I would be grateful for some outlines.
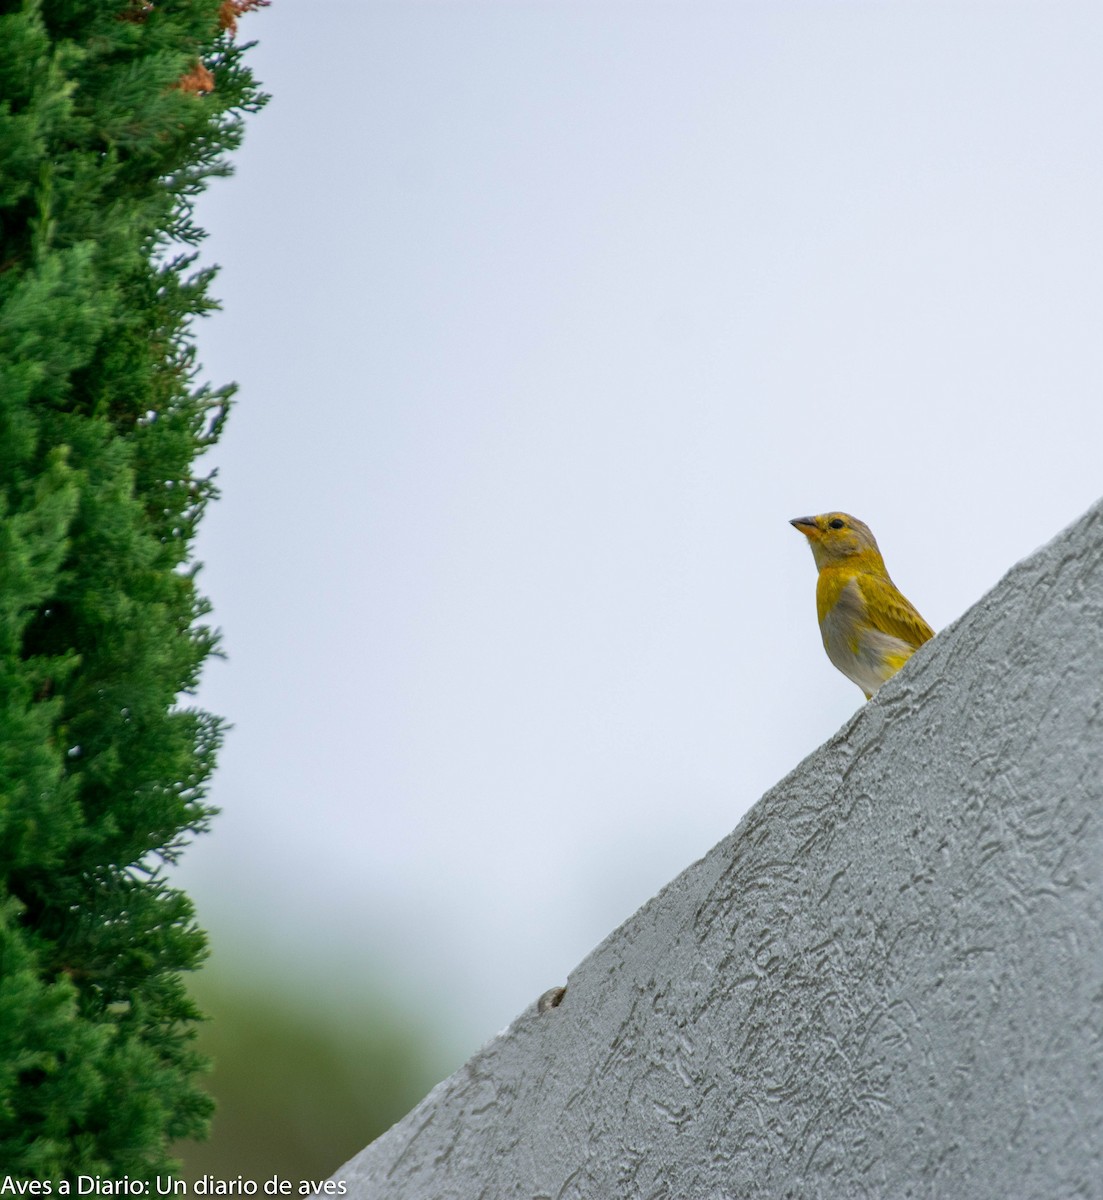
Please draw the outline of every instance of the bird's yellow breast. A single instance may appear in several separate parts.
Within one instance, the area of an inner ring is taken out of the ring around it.
[[[818,619],[821,627],[828,616],[839,604],[843,591],[860,573],[848,564],[824,566],[818,574],[816,594]]]

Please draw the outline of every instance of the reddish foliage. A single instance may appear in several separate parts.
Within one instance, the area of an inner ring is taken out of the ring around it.
[[[272,0],[221,0],[218,12],[218,23],[221,30],[229,32],[232,37],[237,32],[237,19],[243,14],[268,6]],[[211,71],[198,59],[193,68],[173,85],[184,92],[199,95],[207,94],[214,90],[215,81]],[[135,23],[143,23],[155,6],[155,0],[129,0],[127,9],[119,15],[121,19]]]
[[[222,0],[219,10],[219,26],[224,30],[228,30],[232,35],[236,34],[237,24],[237,18],[243,14],[269,5],[270,0]]]
[[[213,91],[215,86],[215,80],[209,69],[197,60],[193,68],[176,82],[175,86],[182,91],[202,95]]]
[[[269,5],[272,0],[221,0],[218,11],[218,23],[221,30],[229,31],[231,35],[236,34],[237,20],[241,15]],[[135,23],[142,23],[155,6],[154,0],[128,0],[128,6],[120,15],[120,19]]]

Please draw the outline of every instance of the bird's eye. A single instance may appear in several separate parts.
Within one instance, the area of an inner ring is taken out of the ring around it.
[[[842,519],[836,518],[829,522],[830,528],[838,530],[845,527],[845,523]]]

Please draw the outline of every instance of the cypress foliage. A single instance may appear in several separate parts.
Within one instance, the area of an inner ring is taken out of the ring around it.
[[[240,139],[243,114],[262,103],[233,36],[233,19],[259,0],[0,0],[0,593],[0,1175],[59,1181],[79,1174],[146,1179],[172,1170],[168,1142],[203,1135],[210,1105],[195,1079],[203,1064],[192,1047],[197,1013],[180,974],[197,968],[206,950],[187,897],[167,884],[163,870],[213,815],[203,795],[220,739],[219,720],[184,703],[215,643],[189,551],[196,525],[215,490],[194,461],[218,437],[232,392],[199,384],[189,323],[213,305],[206,294],[211,272],[194,270],[192,201]]]

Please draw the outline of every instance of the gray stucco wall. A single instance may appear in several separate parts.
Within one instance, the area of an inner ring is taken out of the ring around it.
[[[1103,1197],[1103,504],[1018,567],[972,610],[933,641],[835,736],[764,797],[730,836],[663,890],[574,970],[561,1005],[539,1014],[534,1005],[400,1123],[336,1173],[357,1200],[700,1198],[747,1197]]]

